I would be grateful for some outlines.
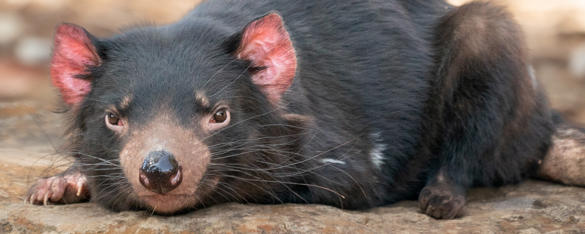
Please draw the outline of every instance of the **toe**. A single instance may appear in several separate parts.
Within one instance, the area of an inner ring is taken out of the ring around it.
[[[443,186],[431,186],[423,189],[420,194],[419,199],[419,204],[421,211],[434,218],[439,219],[452,219],[459,215],[464,205],[465,201],[465,196],[457,192],[457,190],[453,190],[449,187]]]
[[[66,189],[67,185],[66,181],[62,178],[57,178],[53,179],[51,186],[51,192],[50,201],[56,203],[57,203],[61,202]]]

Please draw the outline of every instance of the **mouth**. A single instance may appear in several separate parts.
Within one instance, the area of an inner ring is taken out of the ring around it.
[[[155,195],[138,195],[139,199],[147,206],[154,211],[158,213],[165,214],[170,214],[193,207],[196,205],[197,200],[194,195],[186,194],[157,194]]]

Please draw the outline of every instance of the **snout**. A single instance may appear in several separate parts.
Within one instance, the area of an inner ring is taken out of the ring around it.
[[[138,204],[160,213],[168,214],[197,205],[199,200],[215,188],[215,181],[210,177],[203,181],[204,175],[210,162],[210,153],[206,144],[202,143],[194,133],[193,128],[174,124],[179,121],[170,114],[163,114],[167,111],[161,110],[155,118],[140,126],[134,125],[134,129],[127,132],[125,144],[120,153],[120,163],[127,181],[131,184],[133,196]]]
[[[159,194],[165,194],[176,188],[181,184],[183,175],[182,174],[182,169],[173,155],[166,151],[153,151],[146,156],[139,172],[139,181],[146,189]]]

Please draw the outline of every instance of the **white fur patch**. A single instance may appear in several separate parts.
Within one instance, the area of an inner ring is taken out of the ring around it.
[[[386,145],[381,143],[382,139],[381,138],[380,133],[374,133],[370,136],[372,136],[373,142],[373,147],[370,152],[370,158],[373,164],[379,169],[380,169],[383,163],[384,158],[384,154],[383,153],[386,149]]]
[[[535,70],[533,66],[531,64],[528,68],[528,72],[532,82],[533,87],[535,90],[538,86],[538,80],[536,79]]]
[[[339,160],[329,158],[325,158],[321,160],[321,162],[329,164],[338,164],[345,165],[346,163],[346,162]]]

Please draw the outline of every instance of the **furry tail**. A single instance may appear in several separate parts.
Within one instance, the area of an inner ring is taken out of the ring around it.
[[[553,118],[556,128],[555,134],[553,135],[551,148],[543,160],[538,173],[538,177],[549,180],[569,185],[585,186],[585,129],[573,125],[564,120],[559,113],[553,113]]]

